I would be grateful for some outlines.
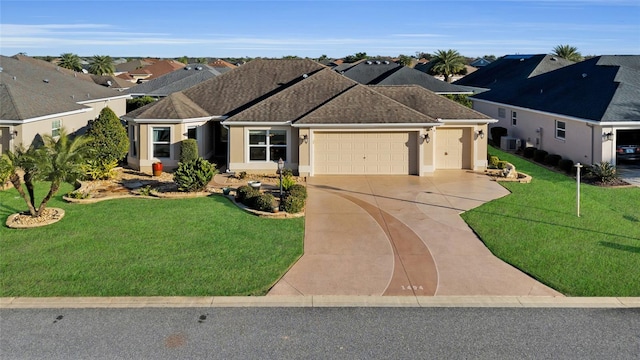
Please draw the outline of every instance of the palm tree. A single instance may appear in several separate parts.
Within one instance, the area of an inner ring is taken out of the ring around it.
[[[40,204],[35,215],[40,216],[45,208],[49,200],[58,192],[62,181],[72,183],[80,177],[83,173],[83,166],[86,160],[93,150],[90,137],[80,135],[71,139],[62,127],[59,136],[55,138],[49,134],[44,136],[45,145],[43,149],[44,159],[41,163],[43,175],[45,175],[45,179],[51,182],[49,191]]]
[[[61,54],[60,59],[58,62],[58,66],[75,71],[81,71],[82,67],[78,55],[71,53],[65,53]]]
[[[0,160],[0,180],[7,178],[13,185],[27,205],[31,216],[36,217],[41,216],[48,202],[58,191],[62,181],[73,182],[83,174],[83,166],[88,156],[93,150],[90,144],[90,138],[85,136],[78,136],[72,139],[68,135],[64,129],[60,129],[60,134],[56,139],[50,135],[44,135],[45,145],[39,148],[31,147],[26,150],[20,148],[15,151],[7,151]],[[34,184],[38,180],[46,180],[51,182],[49,191],[36,209],[35,205]],[[24,191],[18,170],[24,171],[23,180],[29,192],[29,196]]]
[[[460,72],[464,70],[465,68],[464,58],[455,50],[450,49],[448,50],[437,50],[434,56],[431,60],[434,64],[431,69],[431,73],[438,75],[444,75],[444,81],[449,82],[451,81],[451,76]]]
[[[553,55],[572,61],[577,62],[582,61],[583,58],[580,52],[578,52],[577,47],[572,46],[568,45],[557,45],[553,50]]]
[[[100,75],[113,74],[115,70],[115,67],[113,63],[113,59],[107,55],[103,56],[99,55],[92,56],[90,63],[89,72],[96,75]]]

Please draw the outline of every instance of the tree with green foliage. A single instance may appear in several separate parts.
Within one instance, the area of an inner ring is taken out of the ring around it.
[[[367,59],[368,57],[366,53],[367,52],[358,52],[353,55],[349,55],[347,56],[343,59],[345,63],[352,63],[356,62],[360,60]]]
[[[572,61],[577,62],[582,61],[582,55],[578,51],[577,47],[572,46],[568,45],[558,45],[554,47],[552,55]]]
[[[108,162],[119,161],[125,157],[128,151],[129,142],[126,128],[122,124],[118,117],[108,106],[102,109],[98,118],[90,123],[87,133],[91,138],[92,145],[96,150],[96,158]]]
[[[137,109],[150,103],[157,101],[158,100],[154,98],[149,96],[141,96],[143,97],[138,97],[126,100],[126,112],[129,112]]]
[[[416,58],[419,59],[425,59],[429,61],[433,58],[433,55],[429,53],[423,52],[416,52]]]
[[[319,58],[315,59],[319,62],[325,61],[329,60],[329,58],[326,54],[322,54]]]
[[[37,148],[33,146],[26,150],[22,149],[14,152],[8,151],[3,155],[0,161],[0,178],[8,178],[24,200],[32,217],[38,217],[43,214],[47,204],[58,191],[62,182],[72,183],[83,174],[83,165],[93,150],[89,137],[83,136],[70,137],[63,127],[58,136],[44,135],[44,146]],[[50,187],[48,192],[36,208],[35,192],[33,190],[36,181],[50,181]],[[29,190],[29,197],[22,187],[22,179]],[[24,173],[21,181],[19,173]]]
[[[81,71],[82,69],[81,62],[79,56],[75,54],[71,53],[64,53],[60,55],[60,59],[58,62],[58,66],[75,71]]]
[[[431,68],[431,73],[436,75],[440,75],[444,76],[444,81],[450,82],[452,76],[461,72],[465,69],[464,58],[455,50],[450,49],[448,50],[437,50],[433,59],[431,60],[434,64]]]
[[[464,94],[444,94],[443,96],[464,106],[470,108],[472,108],[472,102],[468,97],[468,95]]]
[[[174,173],[174,182],[177,184],[179,191],[192,192],[204,191],[214,175],[218,172],[215,165],[200,157],[189,161],[179,163],[178,167]]]
[[[283,59],[302,59],[299,56],[295,55],[286,55],[281,58]]]
[[[89,72],[96,75],[107,75],[115,73],[115,68],[113,60],[110,56],[106,55],[103,56],[99,55],[94,55],[90,61]]]
[[[496,56],[494,55],[484,55],[483,58],[484,59],[488,61],[492,62],[496,60]]]
[[[183,56],[179,58],[176,60],[182,63],[187,64],[188,64],[189,58],[187,56]]]
[[[413,62],[413,58],[411,56],[400,54],[398,57],[398,63],[404,66],[408,66],[407,67],[411,66]]]

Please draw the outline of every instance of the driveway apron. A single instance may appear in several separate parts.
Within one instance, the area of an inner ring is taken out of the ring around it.
[[[304,255],[271,290],[268,295],[407,295],[422,296],[455,295],[534,296],[562,296],[558,292],[545,286],[494,256],[490,252],[461,218],[459,214],[496,198],[508,195],[508,191],[485,175],[464,171],[439,171],[433,176],[426,177],[408,176],[319,176],[310,178],[308,184],[309,197],[306,210]]]

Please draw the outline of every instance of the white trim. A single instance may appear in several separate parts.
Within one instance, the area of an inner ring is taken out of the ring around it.
[[[383,123],[377,124],[302,124],[298,125],[294,123],[291,127],[315,129],[319,129],[322,131],[330,131],[332,128],[339,129],[339,131],[349,130],[358,131],[363,131],[367,130],[380,131],[391,129],[395,131],[399,131],[406,129],[409,131],[415,131],[418,129],[428,127],[435,127],[445,125],[441,123],[412,123],[414,124],[401,123],[395,124]]]
[[[152,124],[156,123],[161,124],[165,124],[169,123],[174,124],[201,122],[205,122],[214,119],[214,117],[198,117],[200,118],[177,119],[135,119],[127,120],[140,124]],[[129,119],[125,116],[121,117],[126,120]]]
[[[275,163],[279,160],[273,160],[273,159],[264,161],[260,160],[250,160],[250,150],[251,146],[249,137],[250,131],[266,131],[268,132],[272,130],[281,131],[285,130],[286,136],[285,134],[287,143],[285,147],[286,151],[286,158],[289,160],[291,159],[291,148],[293,145],[291,137],[291,127],[286,127],[281,126],[277,127],[246,127],[244,130],[244,143],[246,144],[244,150],[244,160],[246,164],[262,164]],[[267,158],[271,157],[270,156],[269,150],[271,146],[270,144],[265,144],[266,149],[267,153]],[[274,147],[282,147],[280,144]],[[285,161],[287,164],[289,161]]]
[[[508,104],[490,101],[482,99],[470,98],[472,101],[476,101],[493,105],[505,106],[506,107],[525,111],[529,111],[538,114],[546,115],[552,117],[564,118],[568,120],[579,121],[604,126],[638,126],[638,120],[622,121],[602,121],[579,118],[571,116],[561,114],[542,111]]]
[[[449,124],[462,125],[475,125],[486,124],[495,123],[499,122],[499,120],[493,119],[444,119],[438,118],[438,122],[439,121],[444,123],[444,125],[451,123]]]
[[[11,124],[20,125],[38,121],[45,120],[57,117],[61,117],[78,114],[89,112],[95,110],[88,106],[87,108],[70,111],[68,112],[52,114],[23,120],[0,120],[0,124]]]
[[[147,160],[153,162],[157,159],[164,162],[165,161],[173,159],[174,155],[173,150],[174,147],[172,143],[173,135],[173,127],[169,126],[148,126],[148,153],[149,155]],[[169,128],[169,148],[170,152],[169,157],[158,157],[154,156],[153,145],[154,145],[153,136],[153,128]]]
[[[291,125],[291,121],[279,122],[243,122],[237,121],[239,122],[229,121],[222,121],[221,123],[222,125],[231,126],[286,126]]]
[[[277,165],[278,167],[277,161],[268,161],[266,162],[262,162],[240,163],[230,163],[229,168],[232,171],[261,170],[277,170]],[[296,163],[285,162],[285,168],[292,169],[296,168],[299,165]]]
[[[80,104],[84,105],[84,104],[96,102],[101,101],[108,101],[120,99],[127,99],[132,97],[132,96],[128,94],[126,95],[122,95],[114,97],[102,98],[89,99],[81,101],[75,103]]]

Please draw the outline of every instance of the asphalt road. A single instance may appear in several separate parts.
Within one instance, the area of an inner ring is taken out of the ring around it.
[[[637,359],[640,355],[640,308],[611,309],[492,308],[178,308],[157,308],[153,309],[0,309],[0,359],[278,359],[604,359]]]

